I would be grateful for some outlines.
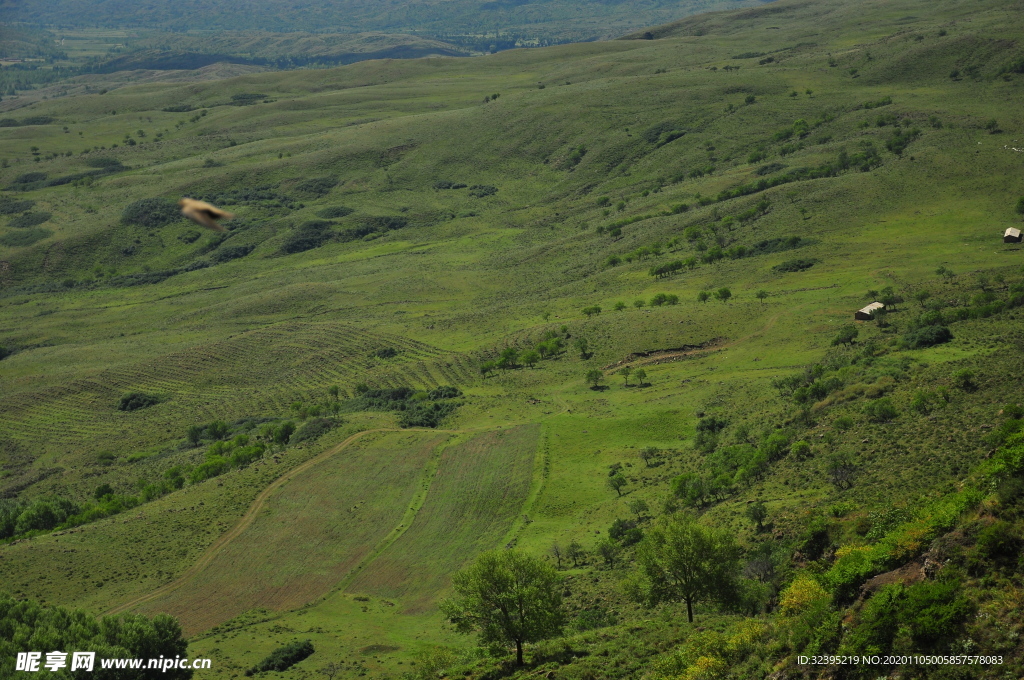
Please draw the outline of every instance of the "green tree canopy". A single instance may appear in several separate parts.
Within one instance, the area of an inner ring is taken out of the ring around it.
[[[17,652],[48,652],[52,650],[97,652],[93,671],[87,674],[100,680],[114,680],[150,677],[145,671],[103,670],[99,658],[171,658],[188,656],[188,647],[177,620],[165,614],[159,614],[152,618],[135,614],[108,616],[98,620],[85,611],[45,606],[30,600],[17,600],[5,594],[0,594],[0,642],[0,677],[13,677]],[[193,669],[170,669],[158,675],[172,680],[187,680],[193,676]],[[70,668],[70,653],[67,662]]]
[[[741,552],[730,534],[698,524],[695,518],[683,515],[669,518],[649,531],[637,549],[637,570],[626,586],[626,594],[635,601],[651,606],[664,602],[681,601],[686,603],[689,623],[693,621],[693,605],[699,602],[710,601],[724,603],[732,602],[738,594],[739,563]]]
[[[516,663],[523,666],[523,645],[558,636],[566,622],[562,606],[562,579],[552,567],[538,559],[516,550],[485,552],[470,566],[454,574],[451,582],[457,596],[442,601],[439,608],[460,633],[478,632],[482,644],[501,643],[516,645]]]

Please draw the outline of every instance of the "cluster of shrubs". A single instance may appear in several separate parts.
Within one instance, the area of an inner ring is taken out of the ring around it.
[[[49,116],[34,116],[24,118],[19,121],[12,118],[8,118],[0,119],[0,127],[13,127],[22,126],[45,125],[52,124],[54,119]]]
[[[295,190],[301,193],[315,197],[323,196],[330,192],[338,183],[338,179],[331,177],[321,177],[317,178],[311,178],[300,182],[295,185]]]
[[[244,257],[251,253],[255,249],[255,245],[249,244],[244,245],[226,246],[215,251],[210,257],[213,263],[217,264],[226,262]]]
[[[206,452],[204,461],[189,472],[189,481],[195,484],[220,475],[232,469],[242,468],[262,457],[266,450],[266,445],[262,442],[251,443],[248,435],[240,434],[228,441],[219,441],[209,446]],[[292,432],[288,432],[286,436],[290,437]]]
[[[819,260],[812,258],[799,258],[788,260],[773,267],[772,270],[782,273],[789,273],[803,271],[814,266]]]
[[[137,485],[138,493],[134,495],[116,493],[109,484],[102,484],[95,490],[92,500],[81,503],[58,497],[45,497],[30,501],[18,499],[0,499],[0,539],[16,538],[75,527],[118,514],[165,495],[184,486],[187,469],[182,466],[176,466],[164,472],[162,478],[154,482],[139,481]]]
[[[241,93],[232,95],[229,105],[236,106],[244,106],[256,104],[268,98],[268,95],[260,93]]]
[[[498,192],[497,188],[491,185],[473,185],[469,187],[469,195],[478,198],[482,198],[494,195]]]
[[[312,655],[316,651],[310,640],[291,642],[276,649],[253,667],[245,671],[245,675],[249,677],[257,673],[268,671],[275,671],[280,672],[284,671]]]
[[[288,254],[295,254],[318,248],[333,239],[335,235],[331,228],[334,223],[322,220],[313,220],[300,225],[284,242],[281,247],[281,252]]]
[[[673,479],[671,485],[674,497],[686,506],[700,508],[715,500],[720,500],[734,493],[739,485],[749,485],[768,470],[769,464],[791,454],[801,458],[809,455],[810,445],[802,441],[790,444],[792,437],[787,431],[779,430],[768,433],[756,447],[746,441],[747,433],[741,432],[738,436],[741,442],[726,446],[718,446],[728,421],[711,416],[698,420],[695,447],[706,454],[698,472],[685,473]]]
[[[47,173],[41,172],[34,172],[22,174],[14,179],[11,185],[6,188],[10,191],[30,191],[55,186],[60,186],[85,180],[90,181],[98,177],[129,169],[114,159],[89,159],[88,164],[94,167],[95,169],[49,179]]]
[[[26,212],[11,219],[8,223],[9,227],[22,229],[26,228],[30,228],[49,221],[52,215],[47,212]]]
[[[49,607],[32,600],[0,592],[0,630],[6,631],[3,642],[5,655],[12,660],[5,662],[5,676],[14,675],[14,653],[45,647],[54,650],[87,650],[95,652],[99,659],[117,658],[168,659],[184,658],[188,656],[188,645],[177,620],[166,614],[157,614],[151,619],[145,616],[131,613],[99,618],[84,610]],[[97,659],[95,676],[144,677],[156,672],[143,670],[117,672],[101,669]],[[159,675],[168,680],[190,680],[195,672],[190,668],[171,668]],[[70,675],[65,668],[57,673]],[[94,675],[83,670],[82,674]]]
[[[881,165],[883,160],[871,142],[864,142],[859,152],[851,155],[845,150],[841,151],[835,162],[823,164],[819,166],[795,168],[785,173],[769,178],[762,178],[755,182],[723,190],[713,197],[703,197],[697,201],[703,206],[765,191],[774,187],[799,181],[837,176],[841,173],[853,169],[867,172]]]
[[[37,203],[32,200],[17,200],[3,195],[0,199],[0,215],[7,215],[21,213],[29,211]]]
[[[135,201],[127,205],[123,211],[121,219],[122,223],[151,229],[161,227],[183,218],[180,209],[174,201],[164,198],[147,198]]]
[[[30,246],[52,235],[52,231],[40,228],[31,228],[8,232],[0,237],[0,244],[10,247],[25,247]]]
[[[358,396],[350,401],[349,408],[363,410],[398,411],[400,425],[404,427],[438,427],[445,418],[453,413],[462,403],[455,400],[463,395],[457,387],[441,386],[429,391],[417,390],[407,387],[372,389],[361,383],[356,389]]]
[[[640,133],[640,137],[645,141],[658,147],[663,146],[671,142],[684,136],[688,132],[677,123],[671,121],[667,121],[650,127]]]
[[[158,396],[136,391],[126,393],[119,398],[117,405],[117,410],[124,411],[133,411],[138,410],[152,406],[160,402],[160,398]]]
[[[213,193],[204,194],[198,199],[218,205],[252,205],[267,208],[285,208],[291,210],[296,210],[305,206],[286,195],[276,193],[272,185],[259,185],[259,186],[239,188]]]
[[[353,209],[348,207],[338,205],[340,206],[330,206],[322,209],[317,212],[318,216],[325,219],[337,219],[345,217],[353,213]]]

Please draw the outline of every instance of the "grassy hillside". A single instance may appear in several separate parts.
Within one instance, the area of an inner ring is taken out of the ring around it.
[[[1020,244],[1003,243],[1003,230],[1021,226],[1022,28],[1019,2],[780,2],[764,7],[692,17],[620,40],[505,52],[477,58],[361,62],[337,69],[262,73],[208,83],[148,83],[42,101],[7,115],[0,172],[0,463],[0,576],[15,596],[89,609],[175,613],[192,637],[190,653],[215,658],[214,674],[232,678],[284,643],[310,638],[318,652],[286,672],[302,679],[332,661],[344,662],[340,677],[420,677],[439,668],[451,677],[670,678],[826,675],[838,669],[798,665],[798,655],[882,652],[1003,655],[1005,661],[961,677],[1019,676],[1020,508],[1020,316],[1024,293]],[[506,545],[546,558],[565,575],[566,638],[530,647],[525,672],[443,625],[435,602],[449,592],[449,576],[483,550]],[[698,605],[696,628],[679,602],[648,609],[628,599],[622,585],[636,569],[636,539],[667,517],[689,512],[740,542],[748,591],[741,606]],[[178,218],[172,203],[183,195],[209,200],[237,214],[222,235]],[[954,670],[911,665],[850,669],[853,676],[960,677]],[[889,313],[854,323],[853,312],[877,298]],[[574,541],[586,554],[574,561],[554,554]],[[920,622],[943,615],[944,627],[927,637]],[[917,610],[941,595],[954,609]],[[762,502],[767,515],[755,523],[747,511]]]

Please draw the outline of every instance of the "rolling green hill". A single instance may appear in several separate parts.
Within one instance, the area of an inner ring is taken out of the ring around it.
[[[261,73],[212,82],[144,83],[41,101],[12,112],[0,130],[0,580],[12,595],[91,611],[172,612],[190,634],[190,655],[214,658],[213,676],[234,678],[281,645],[309,638],[317,652],[285,672],[298,680],[339,661],[339,677],[544,677],[563,678],[839,677],[839,667],[800,665],[801,654],[960,654],[1004,657],[966,670],[909,663],[846,668],[847,677],[1018,677],[1022,672],[1019,615],[1024,534],[1021,396],[1024,284],[1020,246],[1001,237],[1024,216],[1023,5],[1003,2],[781,0],[766,6],[691,17],[616,40],[507,51],[475,58],[364,61],[340,68]],[[450,575],[486,549],[514,546],[559,567],[569,624],[564,637],[529,646],[525,670],[445,626],[435,603],[450,592]],[[742,550],[743,588],[730,603],[698,603],[692,626],[680,601],[646,608],[623,586],[637,573],[637,538],[686,513],[733,536]],[[183,195],[208,200],[236,214],[222,235],[181,219],[173,202]],[[887,307],[871,321],[854,321],[854,312],[877,299]]]

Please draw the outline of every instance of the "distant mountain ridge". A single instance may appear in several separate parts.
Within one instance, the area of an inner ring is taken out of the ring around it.
[[[317,0],[266,0],[254,11],[253,3],[237,3],[224,0],[184,0],[172,3],[159,0],[9,0],[2,5],[7,21],[49,26],[93,26],[184,31],[205,30],[324,31],[350,33],[373,31],[416,33],[422,35],[476,35],[509,32],[521,33],[544,42],[563,42],[610,38],[637,28],[667,22],[696,13],[760,5],[764,0],[591,0],[587,2],[503,0],[425,0],[420,2],[353,0],[328,3]]]

